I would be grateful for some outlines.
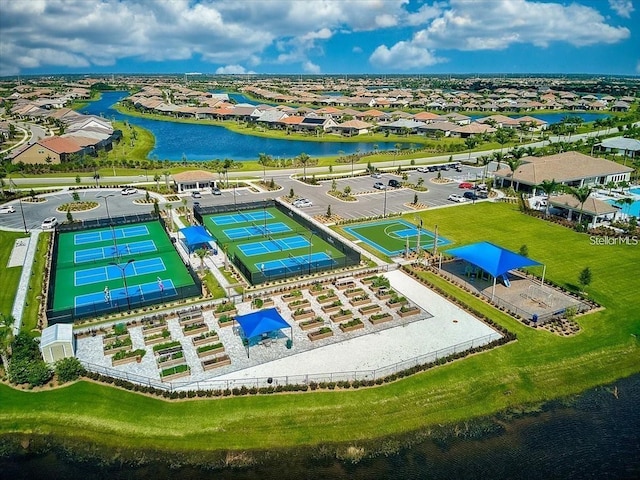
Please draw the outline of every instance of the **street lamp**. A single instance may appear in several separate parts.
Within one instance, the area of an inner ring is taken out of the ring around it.
[[[123,266],[115,262],[111,262],[108,264],[118,268],[121,272],[122,277],[124,286],[125,296],[127,303],[128,311],[132,310],[131,309],[130,301],[128,293],[128,289],[126,279],[126,269],[128,265],[134,262],[134,259],[131,259]]]
[[[311,265],[312,249],[313,245],[312,242],[312,238],[315,233],[313,232],[311,232],[309,238],[309,245],[308,264],[308,268],[309,276],[311,273]]]
[[[28,231],[24,214],[22,200],[20,197],[19,202],[24,228],[24,233],[28,235]]]
[[[383,218],[387,217],[386,216],[387,195],[387,188],[385,185],[384,192],[384,199],[383,214]]]
[[[108,198],[116,195],[115,193],[111,193],[106,195],[100,196],[96,196],[96,198],[101,198],[105,199],[105,203],[107,214],[109,220],[109,224],[111,231],[114,247],[114,256],[119,260],[117,241],[116,236],[111,217],[109,212],[108,203]]]

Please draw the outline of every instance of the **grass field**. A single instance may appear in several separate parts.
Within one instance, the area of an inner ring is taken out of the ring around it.
[[[53,310],[57,312],[75,309],[87,313],[75,304],[82,305],[78,298],[94,295],[98,310],[107,311],[117,308],[117,302],[122,308],[127,302],[127,294],[130,302],[138,301],[145,285],[151,285],[151,289],[155,288],[158,278],[169,285],[169,281],[177,288],[193,284],[192,278],[159,222],[148,222],[144,223],[116,226],[113,230],[119,237],[114,244],[111,228],[105,228],[68,232],[59,234],[53,302]],[[126,253],[128,248],[146,241],[154,250]],[[112,264],[121,265],[127,278],[127,288],[125,293],[122,271]],[[109,301],[103,298],[105,287],[113,293]],[[117,245],[122,254],[115,257],[113,251]],[[142,265],[152,262],[154,268],[143,269]],[[127,236],[134,229],[141,233]],[[159,292],[157,298],[161,301]]]
[[[407,218],[399,219],[384,220],[343,227],[345,231],[387,256],[392,256],[402,254],[408,246],[409,250],[414,251],[419,241],[422,249],[432,249],[435,241],[435,234],[431,231],[419,227],[414,223],[409,222]],[[438,247],[442,247],[450,244],[449,240],[440,236],[438,239]]]
[[[0,313],[7,315],[11,314],[22,269],[20,266],[7,268],[7,264],[14,246],[16,240],[25,237],[25,233],[15,232],[1,232],[0,243],[0,261],[1,275],[3,288],[0,289]]]
[[[237,257],[253,275],[263,271],[267,280],[309,272],[309,262],[311,271],[334,264],[336,266],[343,266],[344,255],[335,247],[326,242],[276,208],[269,208],[204,216],[204,224],[219,245],[226,245],[228,255],[232,258]],[[265,228],[271,232],[268,236],[264,235]]]
[[[525,326],[472,296],[429,274],[431,280],[518,335],[517,342],[386,385],[372,389],[178,402],[167,402],[83,381],[64,388],[36,393],[19,391],[0,385],[0,433],[52,434],[82,442],[125,449],[143,449],[149,447],[170,451],[194,451],[262,449],[345,441],[358,446],[360,440],[411,431],[433,425],[454,422],[572,394],[640,372],[640,341],[640,323],[636,265],[640,259],[640,246],[592,246],[588,236],[520,214],[514,205],[484,203],[423,212],[424,228],[437,224],[442,235],[461,245],[483,239],[515,250],[526,243],[531,256],[547,264],[548,278],[564,285],[574,285],[580,270],[588,265],[593,270],[593,283],[586,289],[590,296],[604,306],[603,310],[577,318],[582,333],[572,337],[561,337]]]

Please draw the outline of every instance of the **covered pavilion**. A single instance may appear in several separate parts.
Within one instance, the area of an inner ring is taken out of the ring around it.
[[[179,230],[179,239],[189,253],[191,253],[201,248],[210,249],[214,248],[212,244],[215,240],[207,231],[203,226],[197,225],[183,228]]]
[[[287,328],[291,329],[290,339],[293,339],[293,334],[292,327],[280,314],[276,308],[269,308],[247,314],[238,316],[234,319],[240,324],[245,341],[245,345],[247,350],[247,357],[249,357],[249,350],[252,339],[267,337],[272,333]],[[265,340],[270,340],[270,338],[265,338]]]

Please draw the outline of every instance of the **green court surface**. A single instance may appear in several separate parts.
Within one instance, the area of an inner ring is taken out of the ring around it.
[[[403,219],[391,219],[364,223],[347,227],[343,227],[345,231],[384,254],[388,256],[393,256],[402,254],[407,248],[411,251],[414,251],[419,241],[420,245],[423,250],[429,250],[433,248],[435,240],[435,234],[432,232],[409,222]],[[445,246],[452,242],[443,237],[437,236],[438,248]]]
[[[196,284],[159,221],[119,225],[113,227],[63,232],[59,234],[52,308],[52,312],[73,312],[74,317],[122,309],[128,304],[133,308],[142,303],[150,304],[154,299],[159,302],[177,296],[181,288]]]
[[[322,239],[275,207],[211,215],[203,217],[203,223],[219,245],[224,246],[230,259],[240,261],[247,270],[243,272],[253,284],[273,279],[315,272],[344,266],[345,256],[339,249]]]

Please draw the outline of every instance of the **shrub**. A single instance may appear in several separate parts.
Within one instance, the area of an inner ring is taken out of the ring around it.
[[[60,383],[64,383],[76,380],[80,376],[84,375],[85,370],[77,358],[73,357],[70,357],[59,360],[55,365],[55,372]]]

